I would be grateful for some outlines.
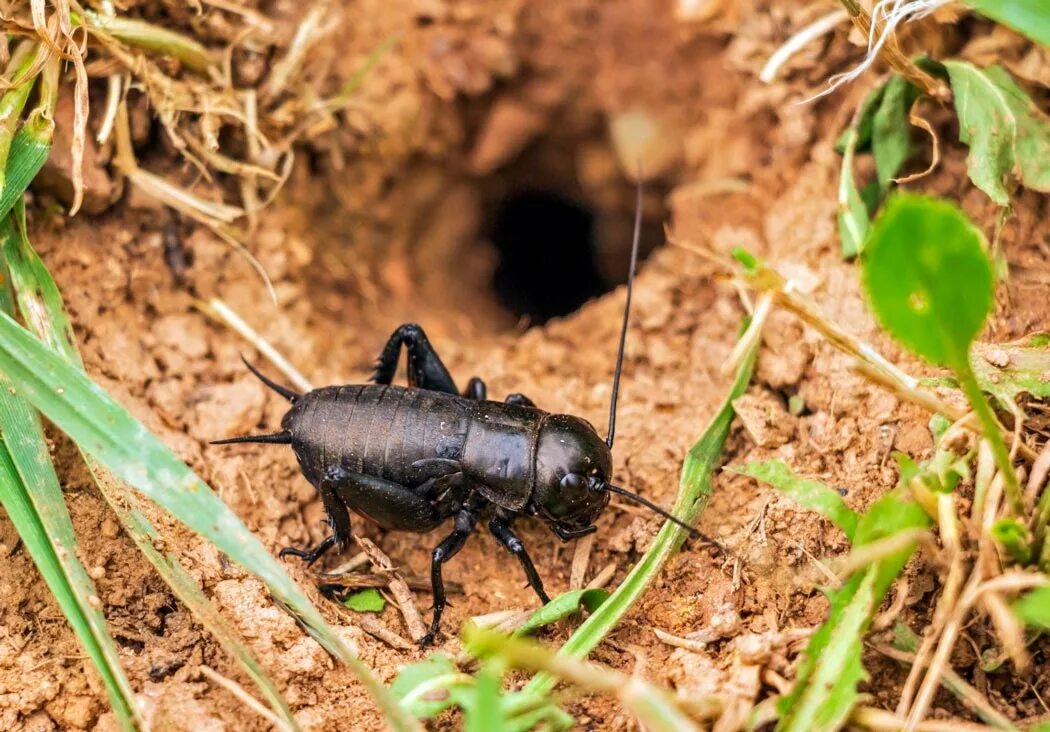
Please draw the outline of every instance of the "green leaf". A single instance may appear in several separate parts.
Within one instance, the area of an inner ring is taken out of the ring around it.
[[[473,700],[463,706],[465,720],[464,732],[489,732],[506,729],[507,723],[501,697],[504,663],[490,659],[483,664],[476,676]]]
[[[717,412],[688,452],[682,467],[678,496],[672,513],[688,525],[695,524],[709,500],[712,492],[711,474],[718,465],[734,414],[732,402],[744,392],[751,380],[760,339],[755,339],[741,360],[728,394]],[[666,562],[686,538],[685,530],[670,522],[665,522],[649,549],[616,590],[576,630],[559,651],[559,656],[584,657],[613,629],[641,596]],[[555,684],[555,678],[549,674],[538,674],[525,688],[523,692],[541,696],[548,695]],[[739,247],[733,254],[743,265],[756,269],[759,261]]]
[[[44,138],[32,135],[23,128],[15,136],[11,144],[5,167],[5,177],[3,189],[0,193],[0,220],[6,217],[16,203],[22,200],[26,189],[50,155],[50,135]]]
[[[863,638],[889,587],[899,574],[915,549],[915,544],[873,563],[850,578],[841,588],[828,593],[830,608],[828,617],[811,639],[798,671],[794,689],[777,704],[781,715],[778,730],[801,732],[812,729],[833,730],[843,727],[859,698],[857,686],[867,675],[862,666]],[[929,526],[929,519],[918,505],[904,498],[905,492],[899,489],[878,500],[857,522],[854,546],[860,546],[908,529]]]
[[[928,421],[928,428],[933,439],[934,445],[938,444],[943,436],[953,423],[941,414],[933,414]]]
[[[859,254],[863,247],[870,225],[867,206],[857,189],[853,173],[853,162],[858,138],[858,134],[855,128],[851,128],[846,132],[845,145],[841,167],[838,194],[838,210],[837,219],[840,238],[840,246],[841,256],[847,260]]]
[[[1050,191],[1050,117],[1042,113],[1001,66],[980,69],[967,62],[955,60],[943,62],[950,76],[960,128],[960,139],[970,147],[967,163],[969,176],[974,183],[1000,206],[1008,206],[1013,188],[1019,183],[1042,192]]]
[[[1013,609],[1026,625],[1050,630],[1050,587],[1044,587],[1033,590],[1014,603]]]
[[[874,589],[875,573],[870,570],[855,577],[841,589],[828,594],[831,605],[828,619],[811,638],[792,693],[780,700],[778,706],[781,716],[776,729],[787,732],[808,732],[812,730],[834,730],[842,727],[858,700],[857,685],[868,676],[861,663],[863,636],[877,607]]]
[[[355,612],[367,612],[378,613],[384,611],[386,604],[386,600],[376,588],[368,588],[349,595],[343,602],[344,605]]]
[[[863,546],[906,530],[926,528],[930,526],[932,521],[919,504],[907,498],[908,494],[906,489],[897,489],[876,501],[859,519],[853,545],[857,547]],[[900,572],[917,546],[913,544],[908,547],[886,557],[872,565],[875,569],[876,575],[874,588],[880,603],[882,597]]]
[[[862,102],[855,119],[847,129],[841,134],[836,143],[835,148],[839,154],[843,154],[846,148],[850,129],[854,129],[856,133],[856,140],[855,145],[858,152],[869,150],[871,143],[874,126],[874,119],[875,113],[878,108],[886,89],[886,84],[882,83],[875,87]]]
[[[890,199],[881,215],[877,218],[869,239],[863,263],[863,279],[873,308],[882,325],[904,346],[935,364],[965,369],[970,343],[982,327],[991,308],[994,277],[982,234],[953,203],[907,194],[901,194]]]
[[[759,268],[759,260],[752,254],[742,247],[734,247],[731,252],[731,256],[739,262],[745,269],[749,273],[753,273]]]
[[[540,628],[552,624],[577,612],[582,608],[586,608],[589,612],[593,612],[609,597],[609,592],[603,589],[591,588],[593,589],[578,589],[561,594],[533,613],[523,625],[515,631],[515,635],[526,635]]]
[[[372,694],[393,726],[399,729],[416,729],[416,725],[403,714],[377,679],[334,632],[274,558],[211,489],[126,410],[76,368],[44,346],[8,316],[0,312],[0,369],[17,387],[18,392],[117,477],[131,485],[209,541],[264,582],[278,601],[294,614],[316,640],[337,658],[348,665]]]
[[[1050,7],[1045,0],[966,0],[967,5],[988,17],[1011,28],[1016,31],[1045,46],[1050,47]]]
[[[726,470],[751,477],[769,484],[790,498],[802,507],[819,513],[835,523],[852,542],[858,522],[858,515],[846,505],[838,492],[819,481],[798,477],[784,462],[777,460],[768,461],[752,461],[743,466],[728,466]]]
[[[408,711],[417,718],[426,719],[436,716],[448,708],[470,702],[473,694],[472,686],[474,682],[473,678],[459,671],[452,659],[443,653],[435,653],[424,660],[404,667],[390,686],[391,695]]]
[[[884,195],[904,164],[912,154],[911,129],[909,118],[911,108],[919,94],[918,90],[901,76],[893,76],[887,83],[880,103],[874,115],[872,135],[872,150],[876,165],[877,177],[882,194]]]
[[[1011,408],[1019,394],[1027,393],[1040,399],[1050,398],[1050,346],[1044,333],[1036,333],[1016,341],[996,344],[974,342],[970,360],[981,389],[997,398],[1005,408]]]
[[[1023,524],[1015,519],[1009,518],[1003,518],[996,521],[991,528],[992,536],[1004,547],[1015,563],[1022,565],[1026,565],[1031,561],[1032,553],[1027,530]]]

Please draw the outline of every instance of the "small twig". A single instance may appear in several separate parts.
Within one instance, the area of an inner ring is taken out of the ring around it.
[[[729,356],[720,368],[722,374],[731,374],[737,369],[741,361],[757,342],[761,340],[763,331],[774,302],[774,294],[766,291],[760,294],[751,319],[746,331],[738,340]]]
[[[304,376],[262,336],[256,331],[222,300],[216,296],[205,302],[196,300],[195,305],[200,311],[225,324],[239,334],[266,358],[301,391],[305,392],[313,389],[311,382]]]
[[[369,563],[368,555],[363,552],[359,552],[338,566],[321,575],[327,578],[337,578],[345,574],[351,573],[365,566]]]
[[[938,167],[940,160],[940,145],[939,138],[931,123],[915,111],[920,101],[917,98],[909,113],[909,123],[924,130],[930,136],[932,143],[931,162],[925,170],[901,177],[896,178],[894,182],[899,185],[914,182],[930,175]]]
[[[877,732],[898,732],[904,728],[904,721],[891,712],[871,707],[857,707],[851,717],[851,721],[864,728]],[[993,732],[994,728],[957,719],[939,719],[919,722],[914,728],[915,732]]]
[[[202,674],[228,691],[246,706],[254,711],[265,719],[277,729],[283,732],[293,732],[293,728],[285,721],[281,719],[252,696],[242,687],[234,681],[220,674],[206,665],[202,665],[198,667]]]
[[[913,85],[922,90],[927,94],[943,102],[951,101],[952,96],[950,87],[921,69],[901,51],[895,37],[891,35],[877,51],[879,57]],[[872,21],[870,16],[857,0],[840,0],[854,24],[866,38],[872,36]]]
[[[414,650],[416,646],[398,634],[386,627],[381,621],[369,614],[361,614],[357,619],[357,625],[365,632],[392,647],[401,650]]]
[[[928,530],[914,528],[901,531],[872,542],[858,547],[834,563],[833,568],[838,581],[843,581],[854,573],[890,556],[910,547],[914,544],[926,544],[932,540],[932,536]]]
[[[790,58],[811,42],[830,31],[850,17],[845,10],[836,10],[821,17],[801,29],[794,34],[771,55],[759,75],[760,81],[767,84],[772,83],[775,79],[778,71]]]
[[[1014,592],[1037,587],[1047,586],[1050,582],[1045,576],[1026,572],[1012,572],[987,581],[983,581],[982,568],[979,562],[971,574],[960,600],[954,607],[947,621],[935,654],[929,665],[929,671],[917,696],[907,720],[906,732],[919,729],[918,724],[926,714],[933,697],[939,679],[945,669],[949,668],[949,658],[964,621],[973,605],[987,593],[1002,592]]]
[[[941,682],[944,687],[954,694],[976,714],[986,722],[1000,729],[1011,730],[1017,729],[1010,720],[996,710],[984,696],[951,668],[944,668],[941,674]],[[917,663],[915,655],[884,644],[873,644],[872,648],[886,656],[906,664],[913,665]]]
[[[588,692],[609,694],[615,697],[645,725],[662,728],[681,730],[699,730],[682,708],[684,701],[636,676],[630,676],[587,662],[561,655],[556,656],[544,648],[533,643],[474,628],[468,628],[465,640],[467,646],[480,657],[496,656],[505,659],[514,666],[534,671],[546,671]],[[696,716],[709,719],[718,717],[723,707],[722,701],[712,696],[689,702],[689,711]]]
[[[615,574],[617,567],[616,563],[610,563],[604,567],[586,586],[587,589],[599,589],[603,588],[609,584]]]
[[[376,572],[345,572],[336,574],[325,572],[319,572],[317,576],[326,580],[337,580],[339,584],[350,590],[387,587],[391,579],[391,574],[381,570]],[[401,577],[412,591],[425,592],[430,592],[432,587],[429,579],[409,575],[405,575]],[[463,588],[461,584],[446,581],[445,586],[446,592],[462,594]]]
[[[1025,496],[1025,505],[1028,507],[1034,507],[1041,490],[1046,482],[1047,477],[1050,472],[1050,441],[1048,441],[1043,448],[1034,462],[1026,485]]]
[[[681,648],[697,653],[706,653],[707,649],[708,643],[698,640],[686,638],[674,635],[658,628],[653,628],[653,632],[661,642],[671,646]]]
[[[526,611],[514,609],[507,609],[471,617],[472,623],[481,628],[494,628],[499,626],[507,620],[518,616]]]
[[[591,553],[595,540],[595,535],[591,534],[584,537],[576,543],[570,573],[569,590],[576,590],[584,586],[587,571]]]
[[[897,708],[897,715],[908,719],[907,731],[915,729],[915,724],[925,716],[925,712],[941,675],[948,666],[949,655],[968,609],[957,602],[965,569],[953,494],[940,494],[938,498],[938,520],[941,530],[942,541],[950,557],[950,567],[944,588],[935,609],[933,621],[925,633],[916,656],[917,661],[911,668]],[[917,693],[914,690],[938,637],[939,641],[928,671]],[[981,570],[979,562],[973,570],[970,583],[979,583],[981,579]],[[911,714],[904,714],[911,707]]]
[[[389,558],[379,547],[366,537],[356,537],[356,541],[375,566],[391,575],[388,587],[404,618],[410,637],[417,642],[425,636],[428,631],[416,604],[414,597],[409,587],[396,570],[393,563]]]

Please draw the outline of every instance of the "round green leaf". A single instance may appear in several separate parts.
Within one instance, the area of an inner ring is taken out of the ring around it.
[[[953,203],[915,195],[899,195],[890,200],[873,226],[863,257],[863,279],[873,308],[881,324],[904,346],[933,363],[942,366],[961,367],[965,365],[970,343],[982,327],[992,306],[993,272],[982,234]]]

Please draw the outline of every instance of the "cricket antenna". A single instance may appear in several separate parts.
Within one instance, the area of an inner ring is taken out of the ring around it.
[[[641,233],[642,205],[642,184],[640,172],[636,192],[636,206],[630,262],[628,274],[626,298],[613,381],[606,443],[611,450],[614,442],[616,416],[619,387],[624,355],[626,337],[628,328],[634,278]]]
[[[211,441],[209,444],[216,445],[240,443],[292,444],[292,437],[289,432],[285,431],[277,433],[258,435],[247,435]]]
[[[248,369],[268,387],[293,403],[300,398],[302,395],[289,388],[279,384],[272,380],[257,369],[242,355],[241,358]]]
[[[600,489],[623,496],[649,509],[688,532],[695,538],[701,539],[706,543],[716,547],[723,555],[728,553],[725,547],[720,543],[685,523],[661,507],[634,493],[618,486],[608,483],[603,483]]]

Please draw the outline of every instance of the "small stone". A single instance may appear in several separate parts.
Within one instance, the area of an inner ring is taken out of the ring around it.
[[[766,393],[746,394],[733,401],[733,407],[745,429],[757,445],[763,447],[779,447],[789,442],[795,432],[797,418],[786,411],[775,396]]]

